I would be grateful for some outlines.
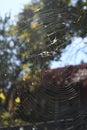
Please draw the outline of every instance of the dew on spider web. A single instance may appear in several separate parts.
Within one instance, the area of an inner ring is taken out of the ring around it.
[[[80,105],[80,100],[79,89],[77,85],[77,91],[73,86],[73,82],[71,79],[72,66],[68,66],[70,67],[60,68],[59,70],[53,69],[55,70],[50,70],[42,71],[41,80],[42,84],[41,82],[40,88],[36,90],[37,91],[31,94],[24,88],[25,86],[21,89],[21,94],[22,100],[20,104],[18,106],[16,110],[13,111],[14,115],[16,115],[16,119],[19,115],[24,121],[35,122],[40,122],[45,121],[43,122],[50,121],[56,121],[58,124],[62,122],[63,125],[66,122],[64,129],[67,128],[66,129],[74,126],[74,124],[76,128],[81,122],[80,116],[81,117],[79,109]],[[67,20],[72,14],[67,15],[67,12],[63,10],[51,9],[49,9],[40,13],[39,11],[38,13],[40,17],[41,26],[40,29],[42,29],[45,36],[44,42],[46,43],[46,46],[44,50],[43,51],[36,54],[29,55],[28,59],[29,58],[31,59],[38,60],[38,62],[40,58],[45,59],[47,56],[48,58],[57,56],[61,50],[62,47],[63,49],[66,45],[66,42],[64,38],[67,38],[66,33],[68,32],[65,32],[69,29],[70,23],[67,23]],[[21,31],[27,28],[29,23],[28,23],[32,18],[27,20],[27,23],[24,22],[26,21],[22,21],[26,24],[18,31]],[[62,36],[62,40],[58,37],[63,33],[65,34]],[[81,17],[80,17],[76,20],[74,22],[79,22]],[[71,125],[70,127],[68,123],[68,122],[68,120]],[[20,130],[24,129],[21,126]],[[20,47],[22,46],[20,43]],[[7,76],[6,73],[5,76]],[[64,16],[64,20],[63,18]]]

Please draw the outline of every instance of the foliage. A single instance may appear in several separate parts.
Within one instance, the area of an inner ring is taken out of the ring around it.
[[[18,96],[15,100],[16,103],[20,103],[20,98]]]
[[[0,98],[3,100],[5,100],[5,95],[2,93],[0,93]]]
[[[55,58],[58,59],[60,54],[61,54],[61,49],[65,48],[70,42],[71,38],[74,36],[78,36],[85,37],[87,34],[87,24],[86,20],[87,12],[87,2],[82,0],[77,0],[77,1],[74,5],[72,1],[73,0],[41,0],[42,3],[43,1],[43,7],[40,11],[40,16],[43,23],[42,29],[43,27],[46,33],[46,38],[47,43],[49,46],[48,50],[55,51],[57,54]]]
[[[20,125],[26,124],[26,122],[25,122],[20,119],[12,119],[11,117],[11,113],[5,110],[3,106],[5,105],[5,101],[6,97],[3,92],[0,92],[0,127],[7,126]],[[20,99],[18,96],[15,100],[15,108],[13,109],[17,109],[17,108],[20,103]]]
[[[7,84],[8,84],[9,75],[10,71],[10,60],[12,57],[11,53],[12,49],[9,44],[8,40],[7,39],[7,30],[9,22],[10,17],[8,16],[4,17],[6,18],[1,18],[0,16],[0,81],[1,79],[0,84],[0,88],[2,88]]]
[[[87,2],[82,0],[77,0],[76,4],[74,5],[71,4],[71,0],[40,0],[37,4],[37,2],[31,5],[25,5],[21,12],[19,13],[17,19],[17,23],[16,21],[14,25],[12,22],[10,24],[10,16],[5,16],[5,18],[4,19],[0,17],[0,90],[5,94],[0,93],[0,104],[3,100],[4,102],[3,110],[9,106],[13,107],[13,105],[16,100],[15,106],[16,106],[21,103],[21,98],[20,100],[16,92],[17,84],[21,84],[19,86],[23,86],[24,90],[34,92],[39,85],[40,87],[41,70],[50,68],[49,67],[51,59],[52,60],[58,60],[61,54],[63,48],[67,46],[70,43],[71,37],[75,36],[79,36],[84,37],[87,35]],[[1,117],[1,119],[9,117],[9,114],[1,112],[5,115]],[[27,83],[28,89],[24,88],[24,87]],[[20,90],[22,94],[23,89],[20,89]]]
[[[22,125],[27,123],[25,122],[20,119],[16,119],[12,120],[11,118],[11,114],[5,111],[0,115],[0,127],[4,127],[3,126],[5,127],[17,125]]]

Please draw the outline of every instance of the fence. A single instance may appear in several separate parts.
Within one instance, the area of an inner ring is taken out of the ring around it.
[[[34,125],[30,125],[20,126],[16,126],[6,127],[0,128],[0,130],[83,130],[81,129],[86,130],[87,130],[87,127],[85,125],[83,126],[80,124],[76,125],[78,126],[72,125],[73,123],[72,124],[73,120],[72,119],[69,119],[65,120],[55,121],[51,121],[44,123],[45,122],[37,123]]]

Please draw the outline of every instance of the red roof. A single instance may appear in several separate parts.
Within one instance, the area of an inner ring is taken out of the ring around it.
[[[46,70],[42,71],[42,75],[41,80],[42,78],[42,84],[43,82],[44,86],[53,87],[51,86],[58,87],[56,86],[61,87],[62,87],[71,83],[71,84],[82,83],[82,87],[87,87],[87,65],[85,62],[84,64],[76,65],[75,66],[71,65],[59,68]]]

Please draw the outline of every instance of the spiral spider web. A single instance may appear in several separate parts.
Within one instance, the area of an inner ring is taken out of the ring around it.
[[[82,116],[80,112],[80,94],[79,85],[77,84],[76,83],[77,87],[76,89],[74,85],[73,87],[73,81],[71,81],[70,73],[71,75],[72,66],[66,66],[68,67],[58,69],[57,71],[56,69],[50,70],[46,70],[42,71],[41,76],[41,82],[42,82],[40,87],[35,93],[29,94],[28,90],[22,90],[23,92],[22,97],[24,94],[24,98],[25,98],[18,107],[18,109],[14,111],[15,115],[19,114],[19,115],[22,119],[26,121],[28,120],[33,123],[36,122],[44,122],[53,121],[56,123],[56,127],[61,130],[69,129],[72,130],[83,130],[82,120],[83,120]],[[34,54],[30,56],[29,57],[29,58],[39,60],[39,58],[45,59],[43,58],[48,57],[57,56],[59,52],[60,52],[62,47],[66,45],[66,42],[64,38],[62,41],[58,38],[57,38],[61,33],[65,32],[68,28],[67,24],[66,24],[68,17],[72,17],[67,15],[67,12],[61,9],[59,10],[53,9],[49,9],[40,13],[39,11],[39,13],[40,19],[42,23],[41,24],[41,28],[45,34],[45,42],[47,42],[47,44],[45,50],[38,54]],[[28,26],[28,24],[27,22],[23,28],[20,29],[22,30]],[[32,115],[31,113],[30,118],[28,114],[28,113],[31,111]],[[61,77],[65,78],[63,80],[65,81],[60,81],[61,79]],[[55,76],[58,78],[56,82],[55,81]],[[62,36],[65,37],[66,33]],[[57,83],[59,82],[59,86],[56,85],[58,85]],[[63,18],[65,17],[65,22]],[[52,80],[52,81],[49,80],[53,79]],[[28,106],[27,108],[25,107]],[[55,44],[55,48],[54,46]],[[26,94],[26,98],[25,96]],[[62,127],[61,125],[62,123]]]

